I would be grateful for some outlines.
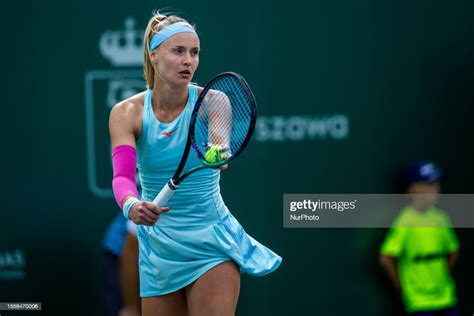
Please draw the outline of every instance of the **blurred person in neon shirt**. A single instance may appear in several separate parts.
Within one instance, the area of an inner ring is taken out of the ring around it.
[[[456,306],[457,302],[455,290],[455,283],[451,275],[451,271],[458,257],[459,243],[448,216],[443,210],[435,206],[440,189],[443,173],[433,162],[417,162],[410,165],[405,171],[405,178],[410,199],[410,203],[402,208],[385,238],[380,249],[380,263],[390,278],[396,290],[400,294],[406,310],[409,315],[426,316],[458,316],[458,311]]]

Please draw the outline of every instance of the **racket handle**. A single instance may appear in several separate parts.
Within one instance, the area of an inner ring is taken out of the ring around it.
[[[160,208],[164,207],[165,205],[175,192],[178,186],[174,184],[173,180],[171,178],[168,182],[162,189],[153,201],[154,204]]]

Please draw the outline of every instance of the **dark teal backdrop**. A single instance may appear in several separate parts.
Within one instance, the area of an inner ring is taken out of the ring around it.
[[[399,174],[404,165],[415,159],[435,160],[448,174],[442,191],[451,193],[474,193],[473,141],[474,61],[474,3],[468,0],[440,1],[347,0],[331,1],[87,1],[80,2],[60,1],[35,1],[5,11],[5,41],[2,46],[6,72],[2,77],[5,142],[2,158],[3,192],[0,227],[0,301],[42,301],[45,315],[105,315],[101,278],[101,241],[103,232],[118,209],[110,193],[111,173],[107,125],[109,106],[126,94],[142,88],[139,61],[126,62],[118,56],[124,49],[133,48],[124,37],[127,24],[132,35],[142,32],[153,9],[164,8],[182,15],[197,25],[202,45],[201,63],[194,80],[203,85],[213,74],[230,70],[244,74],[258,99],[260,120],[256,136],[243,156],[222,174],[222,192],[228,206],[250,234],[283,256],[284,262],[276,272],[264,278],[243,277],[238,315],[395,315],[400,311],[389,284],[377,264],[377,253],[386,229],[282,229],[282,194],[288,193],[400,193]],[[474,310],[473,295],[473,229],[457,229],[461,244],[461,258],[454,272],[462,315],[471,315]],[[100,50],[101,39],[107,33],[105,48],[110,53],[106,57]],[[119,42],[107,41],[118,34]],[[110,51],[119,61],[113,64]]]

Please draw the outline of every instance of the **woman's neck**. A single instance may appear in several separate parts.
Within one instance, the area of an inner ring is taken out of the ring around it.
[[[184,107],[187,101],[188,97],[188,86],[178,86],[172,87],[161,82],[155,81],[152,93],[153,107],[159,111],[168,112],[172,112],[180,109]]]

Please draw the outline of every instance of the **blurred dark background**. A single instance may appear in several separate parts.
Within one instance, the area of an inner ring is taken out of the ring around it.
[[[282,197],[284,193],[401,193],[400,172],[411,160],[433,160],[448,174],[441,190],[445,193],[474,193],[473,107],[474,95],[474,2],[466,0],[442,1],[345,0],[333,1],[115,1],[37,1],[5,5],[3,56],[6,73],[2,76],[4,133],[1,219],[0,224],[0,302],[42,301],[44,315],[105,315],[101,278],[101,237],[118,209],[111,195],[111,170],[107,123],[110,108],[115,102],[144,88],[141,67],[143,31],[153,9],[165,8],[195,23],[202,45],[201,62],[194,81],[202,85],[216,73],[232,70],[242,74],[253,88],[260,110],[256,134],[247,151],[222,176],[221,189],[227,205],[249,233],[285,258],[278,271],[264,278],[244,277],[237,315],[400,315],[401,309],[389,282],[377,264],[378,249],[387,229],[284,229],[282,223]],[[461,245],[460,259],[454,270],[461,315],[471,315],[474,310],[473,294],[474,236],[473,229],[456,229]]]

